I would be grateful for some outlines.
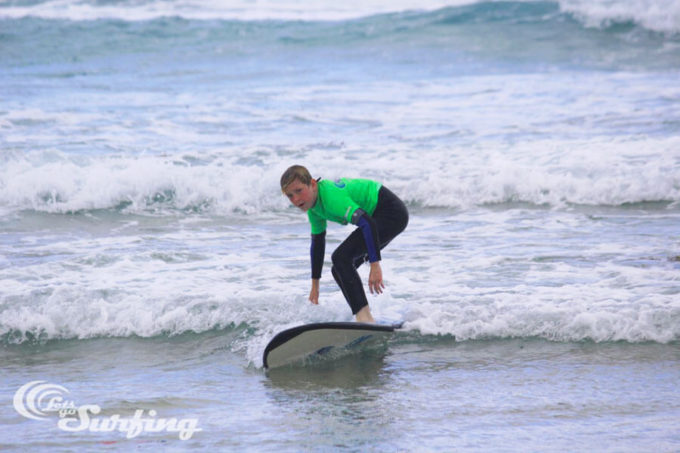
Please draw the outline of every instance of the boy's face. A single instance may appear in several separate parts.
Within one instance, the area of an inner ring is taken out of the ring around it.
[[[315,205],[317,198],[317,183],[315,179],[311,181],[310,185],[303,184],[301,181],[295,180],[285,188],[284,193],[293,205],[306,212]]]

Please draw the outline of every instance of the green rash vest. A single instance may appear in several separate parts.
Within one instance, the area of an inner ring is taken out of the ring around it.
[[[357,209],[361,209],[370,215],[374,213],[378,200],[378,193],[382,183],[366,179],[354,179],[342,178],[335,181],[323,180],[318,181],[318,195],[316,203],[308,212],[308,217],[311,227],[311,234],[320,234],[327,230],[327,220],[345,225],[351,222],[352,216]]]

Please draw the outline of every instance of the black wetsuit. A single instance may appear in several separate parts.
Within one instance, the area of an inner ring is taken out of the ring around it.
[[[376,207],[372,215],[358,208],[351,217],[351,223],[359,226],[338,247],[332,254],[332,275],[341,289],[354,315],[368,304],[363,285],[357,271],[358,267],[366,261],[374,262],[381,260],[380,252],[386,245],[406,228],[409,218],[408,210],[403,202],[393,193],[382,185],[378,191],[378,198]],[[321,276],[325,251],[325,231],[312,235],[311,250],[312,278],[318,280]]]

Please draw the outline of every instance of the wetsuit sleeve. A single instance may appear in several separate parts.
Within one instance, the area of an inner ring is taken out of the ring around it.
[[[326,231],[318,234],[312,234],[311,239],[310,255],[311,259],[311,273],[312,279],[320,279],[322,271],[325,253],[325,248],[326,240],[325,242]]]
[[[361,229],[367,249],[369,261],[371,263],[382,260],[381,259],[379,244],[379,239],[377,230],[377,226],[373,218],[361,209],[357,209],[352,216],[352,223],[356,225]]]

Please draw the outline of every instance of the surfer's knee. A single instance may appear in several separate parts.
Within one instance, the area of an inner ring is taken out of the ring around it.
[[[332,264],[336,271],[337,272],[341,272],[338,270],[343,268],[351,264],[351,259],[344,254],[341,247],[339,247],[332,253],[331,258]]]
[[[340,277],[339,273],[335,265],[332,265],[331,268],[331,273],[334,279],[339,286],[342,287],[342,281]]]

